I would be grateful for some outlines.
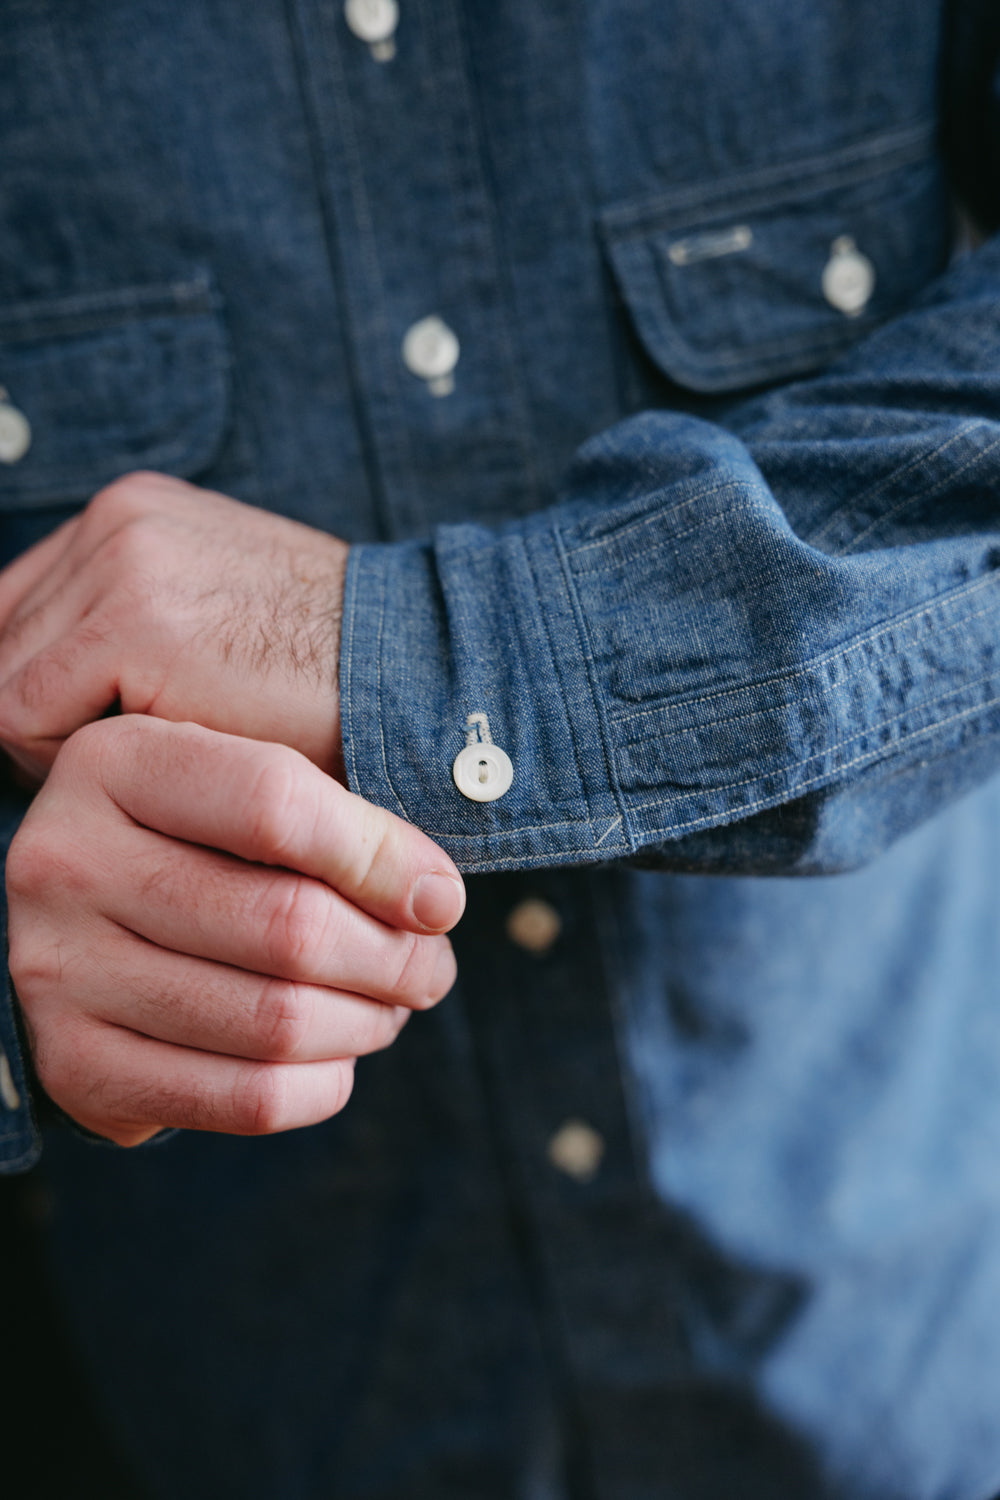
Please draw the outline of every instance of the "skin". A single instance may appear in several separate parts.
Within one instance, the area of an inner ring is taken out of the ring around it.
[[[336,537],[166,476],[140,473],[124,477],[96,495],[85,509],[0,573],[0,743],[26,774],[41,781],[67,737],[115,707],[290,746],[342,781],[338,683],[341,608],[348,547]]]
[[[455,962],[446,936],[464,909],[464,887],[452,861],[424,834],[338,785],[337,655],[346,546],[334,538],[162,476],[137,475],[120,481],[0,575],[0,741],[28,777],[44,780],[10,849],[7,865],[10,965],[41,1083],[54,1101],[80,1124],[123,1145],[137,1144],[168,1125],[257,1135],[316,1123],[347,1103],[356,1058],[391,1043],[410,1014],[438,1002],[455,981]]]

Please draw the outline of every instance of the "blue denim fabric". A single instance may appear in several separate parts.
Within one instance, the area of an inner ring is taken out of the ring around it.
[[[55,1129],[38,1169],[51,1192],[50,1271],[109,1420],[154,1496],[391,1500],[984,1500],[1000,1488],[1000,837],[1000,243],[952,263],[955,184],[987,229],[1000,222],[994,8],[977,0],[564,0],[402,0],[394,59],[379,62],[332,1],[20,0],[0,34],[0,382],[33,422],[32,450],[0,471],[1,557],[11,558],[128,468],[157,466],[351,539],[341,678],[347,764],[354,789],[424,826],[471,873],[456,992],[360,1069],[351,1106],[328,1125],[261,1142],[186,1136],[145,1154],[102,1151]],[[470,713],[485,712],[516,773],[505,798],[477,805],[458,794],[450,768]],[[439,397],[400,358],[406,329],[433,313],[461,343],[453,393]],[[20,1104],[0,1115],[2,1166],[17,1170],[39,1153],[10,1011],[0,1021]],[[872,262],[873,294],[854,316],[824,298],[823,267],[845,236]],[[553,1133],[574,1118],[599,1133],[605,1151],[590,1180],[573,1180],[548,1155]],[[506,919],[529,896],[557,910],[562,934],[541,954],[510,941]]]

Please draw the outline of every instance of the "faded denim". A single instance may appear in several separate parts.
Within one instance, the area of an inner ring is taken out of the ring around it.
[[[341,676],[347,764],[354,789],[425,827],[471,874],[456,993],[360,1070],[351,1106],[328,1126],[263,1141],[184,1136],[139,1154],[96,1149],[56,1128],[39,1167],[51,1191],[50,1270],[109,1419],[153,1495],[296,1500],[984,1500],[1000,1488],[1000,629],[1000,241],[955,258],[955,190],[987,231],[1000,224],[996,7],[934,0],[402,0],[394,60],[377,62],[331,0],[17,0],[0,32],[0,382],[33,422],[31,453],[0,471],[3,558],[14,556],[122,471],[155,466],[351,539]],[[466,802],[450,771],[469,713],[483,712],[516,766],[512,790],[496,803]],[[405,330],[433,313],[461,342],[453,394],[435,397],[399,358]],[[1,1036],[21,1105],[0,1114],[5,1169],[30,1166],[40,1149],[10,1012]],[[825,300],[821,275],[834,243],[848,236],[875,268],[874,290],[856,316]],[[551,1135],[568,1119],[586,1120],[606,1149],[591,1181],[572,1181],[547,1158]],[[541,955],[508,940],[506,917],[528,895],[557,909],[562,935]]]

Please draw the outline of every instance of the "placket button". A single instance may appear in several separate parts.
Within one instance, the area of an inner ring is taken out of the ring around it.
[[[6,390],[0,387],[0,463],[12,465],[20,461],[30,448],[32,439],[31,427],[25,415],[9,401]]]
[[[858,316],[872,297],[876,279],[875,269],[870,259],[858,250],[853,238],[845,235],[837,238],[831,245],[830,256],[823,270],[821,284],[824,297],[830,305],[847,316]]]
[[[402,358],[408,370],[414,375],[425,380],[432,394],[443,397],[454,390],[453,373],[459,359],[460,349],[458,338],[450,327],[438,316],[430,315],[413,324],[406,333],[402,345]]]
[[[369,44],[373,57],[382,62],[391,60],[395,54],[394,34],[399,23],[399,8],[397,0],[345,0],[344,13],[348,27],[356,37]]]
[[[599,1168],[605,1152],[605,1143],[603,1137],[582,1119],[572,1118],[563,1123],[548,1142],[546,1154],[551,1164],[566,1175],[581,1183],[585,1183],[593,1179]]]
[[[506,932],[510,941],[518,947],[533,954],[543,954],[551,948],[560,936],[562,924],[559,914],[551,904],[538,898],[528,898],[517,904],[509,913],[506,922]]]

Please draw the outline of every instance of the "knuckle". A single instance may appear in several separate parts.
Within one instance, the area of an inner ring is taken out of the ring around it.
[[[45,1000],[56,988],[61,980],[63,967],[58,944],[32,941],[15,928],[10,937],[8,968],[13,986],[23,1006],[33,1006]]]
[[[299,791],[292,762],[285,756],[269,755],[258,772],[247,803],[249,814],[249,833],[253,846],[267,862],[279,863],[293,838],[297,825],[297,804]]]
[[[331,901],[318,884],[303,877],[284,876],[276,880],[266,898],[268,909],[263,926],[265,955],[279,977],[309,979],[316,973],[329,946]]]
[[[358,864],[352,875],[359,897],[364,899],[378,893],[385,880],[386,872],[393,869],[393,858],[394,836],[390,823],[384,819],[376,817],[376,810],[364,808],[364,817],[357,840]]]
[[[429,1002],[436,957],[435,940],[408,933],[400,933],[399,939],[400,946],[396,956],[396,971],[389,986],[389,997],[413,1007]]]
[[[267,1064],[251,1064],[239,1070],[233,1086],[232,1103],[232,1116],[236,1133],[250,1136],[272,1134],[284,1129],[288,1118],[288,1086],[283,1069]]]
[[[121,475],[99,490],[90,501],[86,512],[88,516],[111,524],[128,520],[134,516],[146,514],[155,501],[155,497],[162,484],[162,477],[153,472],[138,470]]]
[[[50,646],[24,663],[12,678],[5,693],[3,740],[15,746],[25,747],[48,716],[46,712],[56,703],[65,687],[65,666],[62,654],[57,646]]]
[[[127,578],[133,575],[151,560],[157,542],[159,526],[157,515],[144,511],[123,518],[117,529],[103,542],[102,553],[103,561]],[[149,600],[145,590],[137,590],[129,601],[134,605],[140,607]]]
[[[295,1061],[302,1055],[311,1027],[314,1007],[307,988],[284,979],[268,979],[261,988],[255,1019],[255,1041],[263,1056],[272,1061]]]
[[[55,893],[73,892],[80,895],[88,886],[87,874],[77,856],[77,848],[56,825],[44,820],[40,826],[33,821],[24,824],[12,841],[6,863],[6,888],[11,900],[27,903],[50,902]]]
[[[31,898],[41,893],[49,885],[55,861],[56,845],[42,838],[26,822],[15,836],[10,846],[6,862],[6,888],[9,896]]]
[[[93,721],[80,727],[62,745],[59,752],[56,769],[63,772],[69,769],[80,775],[101,779],[106,757],[120,752],[120,747],[127,734],[124,719],[110,718]]]

